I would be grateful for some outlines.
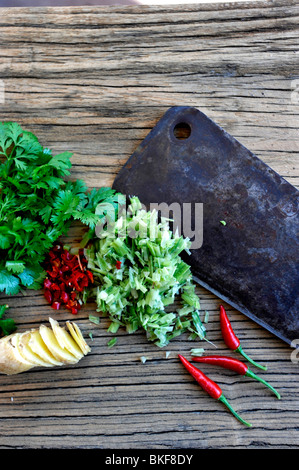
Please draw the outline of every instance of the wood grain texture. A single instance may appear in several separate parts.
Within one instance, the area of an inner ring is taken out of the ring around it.
[[[249,3],[209,4],[160,7],[156,6],[0,9],[0,78],[5,88],[5,101],[1,106],[1,121],[15,120],[38,136],[43,144],[57,153],[64,150],[73,151],[72,178],[83,178],[90,188],[110,185],[120,168],[168,108],[174,105],[191,105],[199,108],[294,185],[298,187],[298,78],[298,25],[299,7],[294,0]],[[219,329],[218,312],[220,301],[202,288],[198,288],[202,309],[210,312],[208,335],[217,348],[208,343],[191,343],[183,336],[169,344],[170,357],[166,359],[164,350],[148,343],[142,332],[129,335],[119,329],[117,345],[110,350],[106,345],[112,334],[107,333],[108,321],[104,317],[98,327],[89,322],[88,315],[94,312],[95,305],[89,303],[76,318],[93,351],[76,366],[48,370],[36,369],[20,375],[0,378],[0,448],[125,448],[166,449],[215,448],[299,448],[298,416],[299,410],[298,357],[291,361],[292,349],[236,311],[227,306],[227,311],[246,351],[257,360],[268,365],[268,371],[258,373],[281,392],[280,402],[261,384],[226,371],[205,367],[205,372],[221,385],[224,393],[238,412],[254,426],[245,430],[221,404],[214,401],[203,392],[178,362],[177,353],[188,355],[192,346],[203,347],[210,353],[227,354]],[[40,291],[8,298],[11,310],[20,331],[37,326],[52,316],[63,323],[70,318],[68,312],[51,312]],[[75,224],[65,239],[74,243],[80,240],[84,229]],[[144,365],[140,360],[142,354],[149,359]]]

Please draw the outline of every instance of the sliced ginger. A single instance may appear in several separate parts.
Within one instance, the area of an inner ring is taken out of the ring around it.
[[[79,328],[75,323],[68,321],[66,323],[71,335],[75,341],[79,346],[84,355],[86,355],[90,350],[89,346],[87,344],[84,339],[82,334]]]
[[[78,325],[72,322],[67,322],[68,331],[64,328],[60,327],[57,321],[48,318],[52,329],[44,325],[40,325],[39,329],[30,330],[23,333],[15,333],[0,339],[0,373],[10,375],[26,371],[34,367],[46,367],[61,366],[67,364],[75,364],[85,355],[90,352],[90,348],[85,341]]]
[[[19,339],[17,347],[19,353],[22,357],[23,359],[36,366],[50,367],[53,366],[51,363],[45,361],[39,356],[34,352],[32,350],[29,345],[30,335],[30,331],[23,333],[19,336]]]
[[[83,354],[80,348],[69,333],[63,328],[60,327],[57,321],[50,318],[49,320],[53,331],[59,344],[59,345],[63,350],[68,351],[78,360],[82,359]]]
[[[57,361],[48,348],[44,342],[40,334],[39,330],[34,330],[30,332],[29,348],[30,347],[32,351],[36,353],[39,357],[50,364],[54,366],[59,366],[63,365],[63,362],[59,361]]]

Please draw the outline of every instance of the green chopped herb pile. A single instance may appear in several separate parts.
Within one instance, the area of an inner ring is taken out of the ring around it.
[[[189,251],[191,244],[189,240],[170,232],[168,220],[162,219],[159,223],[157,211],[144,211],[138,197],[132,197],[127,211],[123,214],[119,213],[117,220],[110,225],[109,230],[103,230],[84,251],[88,261],[88,267],[92,272],[97,285],[89,295],[96,295],[97,310],[113,320],[108,330],[115,333],[123,325],[130,334],[141,328],[145,329],[148,340],[155,342],[160,348],[167,345],[171,339],[185,332],[190,332],[190,339],[205,339],[206,330],[200,318],[200,304],[199,299],[195,292],[195,287],[189,265],[181,259],[180,254],[185,250]],[[166,308],[175,302],[178,295],[182,306],[175,312],[169,312]]]

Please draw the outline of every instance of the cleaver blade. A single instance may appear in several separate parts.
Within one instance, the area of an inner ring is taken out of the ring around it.
[[[115,178],[112,188],[129,196],[137,196],[148,209],[153,205],[178,203],[182,210],[187,205],[202,204],[201,229],[202,243],[200,247],[191,248],[191,254],[184,253],[182,257],[190,265],[195,281],[272,333],[288,344],[299,338],[299,260],[298,240],[299,228],[298,205],[299,191],[197,108],[185,106],[178,106],[169,109],[141,143]],[[194,209],[191,215],[191,224],[193,228],[200,225]],[[188,133],[181,137],[176,129],[187,129]],[[184,235],[181,220],[180,233]]]

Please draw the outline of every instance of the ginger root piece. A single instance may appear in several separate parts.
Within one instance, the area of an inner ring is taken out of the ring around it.
[[[26,371],[34,367],[48,367],[61,366],[67,364],[75,364],[85,355],[90,352],[90,348],[85,341],[79,327],[73,322],[67,322],[67,329],[60,327],[57,321],[49,318],[52,329],[44,325],[40,325],[39,329],[34,329],[21,333],[14,333],[0,339],[0,374],[12,375]]]

